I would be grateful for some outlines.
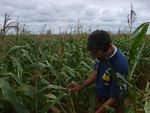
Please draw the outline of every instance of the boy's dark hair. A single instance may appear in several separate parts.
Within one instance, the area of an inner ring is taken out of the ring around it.
[[[105,31],[101,30],[97,30],[93,32],[89,35],[88,39],[87,48],[90,52],[93,52],[91,53],[95,52],[94,53],[97,52],[98,50],[107,51],[107,50],[109,46],[112,42],[110,35]]]

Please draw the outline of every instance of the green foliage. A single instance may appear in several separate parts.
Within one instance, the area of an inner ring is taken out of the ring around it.
[[[14,91],[11,87],[7,81],[1,80],[0,81],[0,87],[2,90],[3,95],[8,98],[8,100],[13,106],[18,113],[29,113],[25,108],[22,102],[22,101],[19,100],[16,95]]]
[[[142,52],[145,45],[144,38],[145,35],[148,29],[149,23],[144,23],[138,27],[133,33],[132,36],[134,40],[133,41],[131,45],[131,47],[129,53],[129,62],[131,67],[133,62],[134,64],[132,65],[134,65],[132,69],[130,71],[130,77],[134,76],[133,75],[133,73],[137,64],[139,60],[142,55]]]
[[[86,35],[82,35],[77,37],[73,35],[67,35],[63,37],[59,36],[53,36],[53,38],[46,40],[40,38],[34,39],[30,37],[28,38],[24,38],[18,42],[13,41],[9,44],[1,51],[2,55],[0,62],[0,103],[0,110],[5,111],[4,109],[11,109],[7,111],[9,111],[13,108],[17,113],[42,113],[51,112],[55,109],[64,113],[74,113],[83,112],[93,113],[95,109],[95,97],[92,95],[95,95],[95,90],[93,86],[92,86],[81,92],[77,94],[71,94],[67,89],[67,84],[73,81],[82,82],[89,77],[89,73],[93,70],[93,66],[95,62],[89,55],[86,49],[86,44],[87,42]],[[137,72],[140,67],[139,63],[149,65],[150,57],[149,51],[150,47],[148,41],[144,39],[146,33],[148,28],[148,23],[143,23],[134,31],[132,35],[126,35],[121,38],[114,36],[114,43],[124,52],[128,59],[130,64],[129,81],[122,79],[130,85],[129,98],[133,101],[129,104],[133,106],[126,107],[128,110],[128,112],[134,112],[139,105],[141,105],[140,107],[145,109],[145,111],[148,110],[149,103],[145,104],[145,102],[149,102],[147,97],[142,96],[142,98],[147,99],[142,101],[142,104],[138,104],[137,91],[144,94],[144,91],[137,89],[135,80],[130,78],[134,75],[138,76]],[[112,108],[107,108],[110,110],[113,112]]]

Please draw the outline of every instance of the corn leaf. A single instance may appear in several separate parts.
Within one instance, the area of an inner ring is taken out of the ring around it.
[[[140,31],[137,31],[140,29],[138,28],[134,31],[136,32],[140,32],[136,35],[135,34],[135,38],[134,41],[131,46],[131,48],[129,52],[129,60],[131,60],[135,58],[137,54],[138,49],[141,44],[142,42],[143,44],[143,40],[146,33],[148,29],[149,23],[145,23],[141,25],[140,28],[141,28]]]
[[[12,104],[14,108],[17,112],[18,113],[29,113],[27,109],[25,108],[23,104],[17,97],[15,93],[13,88],[12,88],[8,82],[0,79],[0,87],[4,96],[8,98],[8,101]]]

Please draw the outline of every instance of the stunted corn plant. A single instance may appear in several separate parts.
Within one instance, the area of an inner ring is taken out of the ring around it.
[[[127,20],[129,28],[130,32],[129,30],[130,34],[132,33],[133,25],[134,21],[135,23],[136,18],[136,14],[134,10],[133,11],[133,6],[131,2],[131,7],[130,12],[127,16]]]

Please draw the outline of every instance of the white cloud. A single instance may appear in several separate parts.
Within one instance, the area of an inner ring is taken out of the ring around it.
[[[18,16],[21,24],[27,24],[32,31],[37,32],[39,32],[38,31],[42,25],[47,24],[47,28],[48,27],[53,29],[53,31],[58,31],[59,26],[63,29],[67,29],[68,26],[71,26],[76,25],[79,19],[82,24],[82,25],[88,28],[90,26],[94,28],[99,28],[113,31],[117,31],[119,27],[123,29],[127,28],[127,14],[129,13],[131,1],[132,3],[135,11],[137,15],[137,18],[134,26],[136,27],[137,26],[143,22],[148,21],[150,21],[150,13],[149,11],[150,1],[146,0],[102,0],[85,0],[52,0],[44,0],[46,1],[40,0],[32,0],[28,1],[22,0],[0,0],[0,5],[1,9],[0,14],[0,26],[2,22],[4,14],[7,13],[12,16],[10,17],[15,20]]]

